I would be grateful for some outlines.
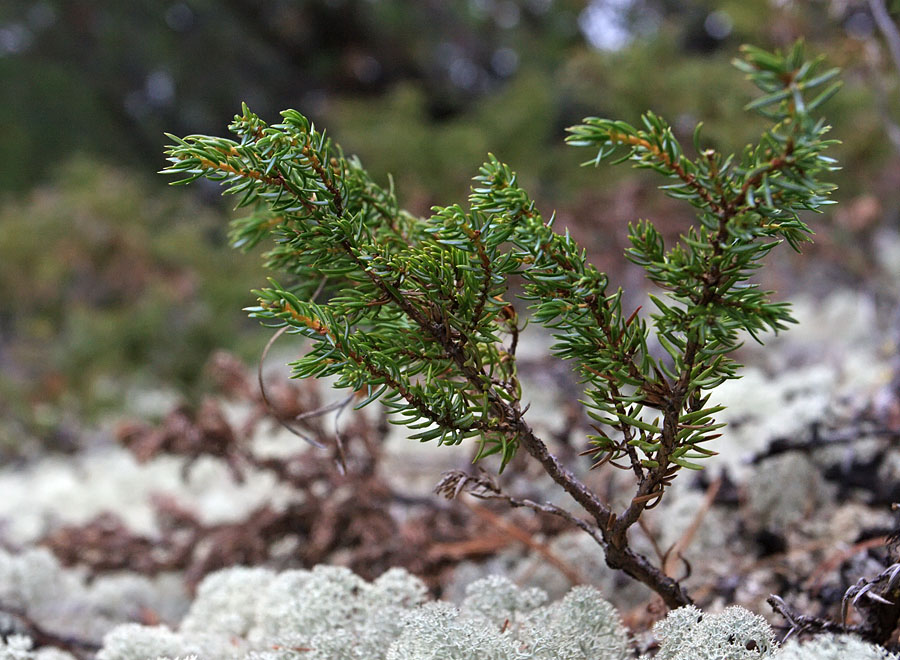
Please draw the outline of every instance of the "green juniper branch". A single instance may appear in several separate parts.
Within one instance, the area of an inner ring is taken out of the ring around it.
[[[784,55],[747,47],[737,65],[765,94],[747,106],[772,120],[772,127],[737,156],[702,148],[699,125],[693,137],[697,157],[689,159],[666,122],[648,111],[639,129],[621,121],[591,118],[569,130],[568,144],[595,149],[594,166],[613,156],[667,177],[664,193],[693,205],[699,222],[669,248],[648,220],[629,225],[628,259],[641,266],[666,295],[651,298],[657,310],[648,316],[665,359],[656,358],[649,346],[651,324],[635,310],[624,310],[622,290],[610,291],[607,276],[595,269],[569,235],[556,233],[518,183],[514,172],[492,155],[479,171],[467,204],[436,208],[431,218],[417,218],[401,209],[392,188],[377,185],[361,166],[295,110],[284,111],[281,122],[269,126],[245,106],[230,127],[239,141],[205,136],[171,137],[168,172],[186,183],[202,177],[220,182],[253,212],[232,226],[232,242],[245,250],[271,235],[275,245],[265,256],[266,266],[286,274],[289,286],[270,280],[250,315],[311,339],[312,348],[292,365],[295,377],[336,376],[336,386],[363,393],[359,408],[379,398],[419,440],[455,444],[472,436],[479,444],[478,458],[499,454],[501,472],[521,446],[591,517],[590,523],[561,510],[553,512],[590,529],[604,549],[608,563],[650,586],[672,607],[691,602],[680,585],[629,547],[627,532],[647,508],[656,505],[677,472],[714,453],[705,445],[719,435],[709,391],[737,374],[738,365],[728,356],[740,345],[740,330],[758,340],[762,331],[779,331],[792,322],[787,304],[774,302],[749,279],[764,256],[782,241],[797,249],[811,234],[799,214],[825,205],[832,186],[818,178],[836,167],[825,155],[827,126],[811,114],[837,90],[836,69],[819,73],[819,60],[806,61],[800,43]],[[608,463],[633,472],[638,486],[627,508],[618,515],[555,457],[524,419],[515,360],[520,320],[506,297],[513,274],[524,278],[523,299],[531,303],[532,319],[556,332],[552,353],[571,362],[583,380],[594,433],[588,438],[595,467]],[[313,303],[313,292],[327,276],[326,303]],[[811,100],[807,93],[825,87]]]

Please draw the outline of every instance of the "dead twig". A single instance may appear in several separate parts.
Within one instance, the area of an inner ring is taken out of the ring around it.
[[[719,477],[711,483],[707,489],[703,503],[697,511],[691,523],[678,540],[664,553],[663,562],[663,573],[674,578],[675,558],[687,563],[682,556],[689,546],[714,502],[716,496],[722,484],[722,478]]]
[[[804,590],[808,590],[815,593],[821,588],[821,584],[825,577],[834,571],[843,563],[858,553],[869,549],[883,546],[887,541],[887,537],[881,536],[856,543],[845,549],[836,551],[819,564],[813,572],[808,577],[803,586]]]
[[[781,615],[789,625],[788,631],[784,638],[784,642],[796,633],[820,634],[825,632],[839,634],[856,631],[853,627],[848,628],[838,623],[819,617],[801,614],[789,607],[781,597],[773,594],[767,598],[767,602],[775,612]]]
[[[277,331],[268,341],[259,359],[257,372],[260,391],[263,403],[273,419],[275,419],[280,425],[293,434],[299,437],[309,444],[319,449],[325,449],[325,445],[321,443],[302,432],[294,426],[288,423],[279,412],[272,403],[267,392],[263,375],[263,365],[268,354],[274,342],[288,330],[290,326],[284,326]],[[329,411],[320,409],[322,414]]]
[[[279,424],[311,445],[319,449],[324,449],[325,445],[299,430],[285,419],[283,415],[272,403],[266,389],[263,373],[263,367],[265,360],[273,345],[291,326],[283,326],[267,342],[257,364],[257,375],[261,397],[266,409]],[[344,406],[346,402],[352,399],[352,395],[346,401],[321,407],[315,410],[305,412],[294,417],[295,422],[324,414]],[[328,277],[323,277],[310,300],[314,301],[319,296],[327,281]],[[345,465],[343,461],[343,446],[339,445],[340,468],[345,469]]]
[[[553,552],[547,544],[538,541],[530,534],[498,515],[483,507],[470,502],[463,502],[471,511],[494,526],[499,528],[511,537],[527,546],[539,554],[550,564],[559,570],[569,581],[572,586],[585,583],[583,576],[574,568],[569,565]]]
[[[900,31],[889,15],[884,0],[867,0],[874,20],[886,43],[895,67],[900,74]]]
[[[830,446],[848,444],[879,437],[891,440],[900,439],[900,430],[883,427],[870,428],[852,427],[830,435],[823,437],[818,424],[813,424],[811,430],[811,436],[807,441],[795,442],[788,438],[774,438],[766,449],[754,455],[749,461],[752,465],[757,465],[768,459],[790,452],[810,452],[820,450]]]
[[[645,536],[650,543],[661,565],[665,562],[665,554],[659,544],[653,531],[645,519],[641,518],[637,523],[639,527],[643,532]]]
[[[527,499],[519,499],[503,493],[492,479],[485,473],[477,477],[469,475],[461,471],[450,471],[444,473],[443,477],[435,489],[435,493],[442,495],[448,499],[453,499],[463,492],[468,492],[474,496],[483,499],[499,499],[505,501],[514,507],[525,507],[539,512],[551,514],[562,518],[586,532],[599,544],[605,548],[606,544],[600,531],[597,527],[562,508],[549,503],[540,504]]]

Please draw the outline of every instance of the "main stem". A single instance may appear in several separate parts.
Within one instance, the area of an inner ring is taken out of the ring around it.
[[[607,564],[612,568],[620,570],[646,585],[658,594],[669,608],[677,608],[693,602],[686,592],[677,581],[665,575],[660,568],[653,566],[647,558],[635,552],[630,548],[624,535],[620,538],[612,534],[617,516],[589,488],[559,462],[557,458],[550,452],[544,442],[534,435],[533,430],[523,420],[519,419],[517,429],[522,447],[542,465],[547,474],[593,517],[601,536]]]

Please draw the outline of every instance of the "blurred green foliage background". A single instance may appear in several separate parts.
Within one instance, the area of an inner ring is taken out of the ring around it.
[[[625,222],[648,216],[674,237],[691,220],[684,209],[655,193],[653,177],[621,169],[579,170],[579,154],[562,146],[563,129],[590,114],[635,121],[648,108],[672,121],[687,144],[696,120],[705,121],[705,142],[720,149],[738,149],[757,135],[761,125],[742,111],[750,87],[728,64],[742,42],[777,48],[803,36],[811,49],[843,69],[846,86],[826,110],[840,145],[839,210],[815,221],[818,243],[802,262],[786,260],[773,270],[774,285],[787,292],[810,281],[827,288],[837,279],[858,284],[872,278],[871,251],[882,231],[896,230],[900,183],[899,147],[888,139],[887,125],[900,117],[898,79],[866,0],[283,0],[261,3],[250,0],[9,0],[0,7],[0,444],[14,445],[23,435],[54,436],[67,419],[90,420],[102,412],[119,410],[131,388],[167,388],[191,397],[204,388],[203,366],[212,350],[224,347],[252,360],[269,334],[246,320],[239,308],[253,302],[249,289],[263,282],[258,257],[230,250],[225,237],[230,208],[213,187],[171,190],[154,172],[162,167],[163,132],[221,134],[243,100],[265,118],[291,106],[314,118],[383,180],[392,172],[401,198],[414,213],[461,199],[484,156],[491,151],[515,168],[544,210],[558,209],[560,220],[621,283],[638,284],[621,263]]]

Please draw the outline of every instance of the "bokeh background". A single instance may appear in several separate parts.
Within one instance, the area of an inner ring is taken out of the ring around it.
[[[845,89],[827,106],[841,164],[835,210],[813,219],[818,242],[800,259],[776,252],[765,282],[787,297],[801,290],[824,296],[831,288],[850,287],[892,306],[897,293],[882,285],[883,249],[897,232],[900,195],[900,76],[867,0],[282,0],[262,3],[249,0],[7,0],[0,4],[0,453],[19,454],[31,447],[66,449],[85,427],[129,411],[151,391],[166,399],[198,397],[207,386],[204,366],[215,349],[225,348],[253,361],[270,335],[239,311],[254,301],[250,289],[264,282],[257,255],[240,254],[226,245],[230,205],[212,184],[172,189],[155,172],[163,167],[164,132],[222,134],[242,101],[268,120],[290,106],[311,116],[383,181],[391,172],[401,198],[414,213],[461,200],[486,153],[493,152],[516,169],[544,212],[553,210],[614,280],[638,290],[641,277],[621,264],[626,222],[648,216],[674,236],[691,220],[688,212],[656,191],[659,180],[627,168],[579,169],[580,154],[563,146],[564,128],[591,114],[636,121],[646,108],[666,117],[688,144],[695,122],[704,120],[706,142],[722,150],[741,149],[763,126],[742,110],[752,89],[729,64],[743,42],[773,49],[803,37],[811,50],[844,70]],[[900,2],[886,8],[900,18]]]

